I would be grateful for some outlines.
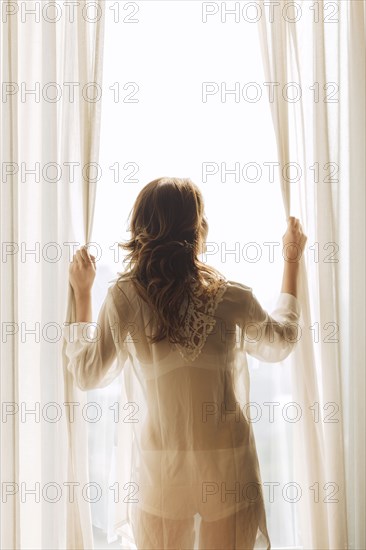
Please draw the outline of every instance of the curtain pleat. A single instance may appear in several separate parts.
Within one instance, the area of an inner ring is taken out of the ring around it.
[[[366,328],[365,317],[365,282],[366,278],[365,261],[365,229],[366,146],[366,2],[352,1],[346,6],[348,14],[348,47],[345,52],[350,62],[345,68],[349,85],[348,100],[346,108],[349,119],[349,134],[343,144],[343,148],[347,169],[346,187],[347,201],[342,201],[341,208],[347,210],[349,217],[349,230],[346,241],[348,245],[346,283],[349,291],[342,311],[348,337],[345,353],[348,368],[344,380],[346,387],[345,394],[350,407],[347,416],[347,438],[348,512],[350,536],[350,548],[366,548],[366,470],[365,466],[366,446],[366,416],[365,393],[366,382],[365,339]]]
[[[278,96],[278,83],[281,87],[286,82],[287,74],[287,40],[286,25],[284,19],[280,17],[276,24],[266,23],[264,16],[260,18],[258,27],[260,36],[260,43],[264,68],[267,84],[270,84],[269,92],[269,96],[271,104],[271,113],[276,137],[276,141],[278,156],[281,162],[288,162],[289,156],[288,114],[288,110],[285,101],[275,101],[274,98]],[[281,176],[280,180],[281,190],[286,219],[290,216],[290,212],[291,190],[289,181],[284,178],[281,171]]]
[[[67,522],[67,550],[82,549],[88,550],[93,548],[93,537],[90,505],[82,495],[81,489],[87,485],[89,476],[88,457],[88,439],[87,424],[79,414],[72,420],[70,416],[71,408],[67,413],[67,421],[69,446],[68,479],[78,484],[75,501],[66,503],[68,507]],[[86,55],[89,39],[86,26],[80,10],[78,10],[78,70],[81,83],[95,83],[101,86],[102,82],[104,31],[104,23],[105,17],[103,1],[98,0],[97,4],[102,15],[95,28],[94,56],[90,58]],[[100,132],[101,100],[94,102],[82,102],[79,112],[80,120],[80,158],[83,168],[90,163],[98,163]],[[83,179],[82,184],[83,227],[85,244],[90,242],[92,229],[97,182]],[[74,385],[72,374],[68,370],[68,359],[65,352],[67,342],[63,344],[63,363],[65,402],[75,402],[80,404],[79,411],[87,402],[87,394]],[[75,321],[75,305],[72,287],[69,285],[66,322],[71,323]]]
[[[19,485],[19,416],[13,413],[18,402],[18,370],[10,367],[17,364],[18,356],[18,340],[12,337],[5,337],[2,333],[0,382],[1,402],[6,412],[1,429],[1,449],[6,452],[1,452],[1,476],[2,486],[6,494],[2,494],[1,520],[1,548],[20,548],[19,509],[19,495],[14,488]],[[0,198],[1,243],[9,243],[8,251],[14,250],[12,243],[18,242],[18,173],[14,172],[4,180],[2,175]],[[18,323],[18,308],[16,287],[17,275],[17,261],[15,255],[10,254],[0,268],[1,308],[1,324],[3,328],[10,321]],[[1,136],[7,139],[0,139],[1,167],[5,161],[11,163],[16,162],[18,153],[17,142],[17,129],[18,119],[17,98],[12,94],[8,99],[8,104],[0,103]],[[3,25],[0,41],[1,61],[1,81],[10,83],[17,80],[18,64],[18,50],[17,46],[18,36],[18,20],[14,18],[9,20],[7,25]],[[11,2],[6,0],[9,11]],[[9,496],[14,490],[14,497]]]

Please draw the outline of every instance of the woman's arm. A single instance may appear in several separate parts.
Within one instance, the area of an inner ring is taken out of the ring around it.
[[[281,293],[287,293],[297,297],[297,283],[299,267],[299,262],[293,263],[289,263],[285,261],[282,282]]]
[[[66,341],[66,346],[65,350],[69,360],[68,369],[72,374],[76,384],[81,390],[86,390],[105,387],[121,372],[128,355],[125,339],[127,325],[121,325],[113,297],[112,288],[108,289],[107,295],[101,307],[96,323],[85,321],[78,321],[65,326],[63,330],[63,335]]]
[[[299,268],[299,264],[307,238],[303,232],[299,219],[293,217],[289,217],[287,230],[283,237],[283,254],[285,262],[284,267],[282,282],[281,292],[290,294],[297,297],[297,283]]]
[[[75,297],[76,311],[76,322],[92,322],[92,306],[91,291],[82,293],[78,292],[74,292]]]
[[[95,257],[90,255],[85,247],[83,247],[76,252],[70,265],[69,273],[70,283],[72,285],[74,292],[76,307],[76,322],[92,322],[92,310],[91,291],[94,281],[96,273]]]
[[[126,328],[120,326],[119,317],[114,301],[111,288],[109,289],[99,314],[97,323],[92,323],[92,309],[91,292],[96,272],[94,257],[88,254],[87,249],[84,247],[77,251],[70,266],[69,274],[70,282],[73,287],[76,305],[76,321],[63,328],[63,335],[66,342],[66,354],[69,359],[68,369],[72,374],[76,384],[80,389],[85,390],[103,387],[111,382],[121,371],[128,355],[124,339]]]
[[[269,362],[276,362],[284,360],[292,351],[298,339],[298,323],[300,315],[300,305],[297,299],[297,283],[299,268],[299,264],[307,238],[303,233],[301,225],[297,218],[290,217],[288,221],[288,227],[283,237],[283,255],[285,261],[282,282],[281,292],[274,310],[270,315],[263,309],[254,295],[252,297],[248,324],[246,332],[246,349],[249,354],[261,360]]]
[[[244,347],[247,352],[258,359],[267,362],[276,362],[283,361],[292,352],[299,337],[298,328],[298,324],[301,310],[300,305],[296,297],[290,293],[281,293],[278,299],[274,309],[270,314],[262,307],[256,296],[252,293],[251,305],[246,325],[244,328]]]

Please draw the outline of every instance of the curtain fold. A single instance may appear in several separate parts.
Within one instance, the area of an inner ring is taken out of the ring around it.
[[[40,2],[29,0],[26,7],[29,12],[23,19],[24,3],[9,1],[3,2],[1,44],[1,78],[6,87],[1,100],[1,150],[2,181],[0,194],[2,257],[0,268],[1,298],[0,309],[3,333],[1,352],[1,399],[4,412],[1,434],[1,459],[2,481],[7,486],[1,502],[2,523],[1,546],[5,548],[28,549],[93,548],[93,536],[87,489],[88,478],[88,424],[81,412],[87,395],[74,389],[63,350],[62,329],[66,321],[74,320],[73,296],[68,281],[69,263],[76,248],[90,241],[97,181],[95,168],[88,169],[88,163],[97,163],[99,149],[105,3],[100,0],[93,1],[91,10],[88,0],[82,0],[69,11],[59,2],[57,14],[49,7],[46,16],[42,16]],[[52,18],[61,13],[56,22]]]
[[[347,27],[349,33],[348,46],[342,54],[353,62],[343,64],[348,84],[348,100],[344,108],[344,116],[349,119],[349,131],[341,142],[342,162],[346,184],[340,207],[348,213],[349,230],[343,240],[349,251],[347,255],[345,272],[341,282],[347,287],[348,293],[342,305],[342,309],[347,337],[343,352],[348,368],[342,380],[346,388],[344,393],[349,403],[346,434],[347,448],[347,458],[346,462],[347,474],[348,516],[351,548],[366,548],[366,479],[365,459],[366,453],[366,423],[365,390],[366,385],[365,362],[365,282],[366,278],[365,261],[365,215],[366,161],[365,156],[366,140],[366,8],[365,2],[351,2],[353,8],[348,11]]]
[[[352,86],[348,84],[348,69],[357,63],[356,49],[349,48],[349,44],[356,44],[355,35],[350,36],[350,21],[358,20],[358,52],[364,60],[364,8],[361,2],[334,3],[337,13],[330,15],[324,2],[318,3],[319,11],[310,14],[306,2],[297,2],[297,12],[289,13],[285,1],[264,3],[259,28],[265,73],[268,81],[279,84],[271,108],[279,154],[281,182],[286,215],[295,210],[308,236],[306,266],[304,256],[300,264],[298,297],[301,303],[303,324],[301,338],[290,360],[294,401],[300,404],[303,415],[295,433],[294,448],[294,470],[296,480],[304,490],[299,505],[300,539],[304,548],[334,549],[351,547],[347,518],[347,484],[355,485],[346,474],[346,458],[350,453],[344,426],[345,419],[356,414],[350,391],[354,391],[350,383],[347,393],[343,382],[351,376],[346,374],[352,367],[349,362],[351,353],[361,345],[355,341],[348,311],[351,304],[345,297],[353,294],[349,278],[358,268],[355,263],[346,263],[352,243],[352,206],[345,207],[344,198],[352,194],[350,174],[346,167],[350,163],[348,142],[358,138],[365,144],[360,128],[354,128],[347,112],[347,105],[353,105]],[[291,162],[301,167],[300,182],[284,181],[283,167]],[[360,188],[364,181],[364,163],[360,152],[358,159],[353,155],[353,166],[363,165],[363,178],[353,192],[359,198],[363,193]],[[288,83],[297,85],[300,93],[296,100],[282,93]],[[361,497],[358,505],[352,507],[352,514],[357,517],[364,512],[364,501]],[[355,110],[363,114],[362,93],[357,95]],[[363,295],[357,278],[354,292]],[[364,91],[364,68],[361,83]],[[271,16],[265,5],[273,10]],[[315,281],[309,288],[308,280]]]
[[[68,503],[67,540],[67,549],[93,549],[93,537],[90,506],[80,490],[88,484],[89,477],[88,456],[88,438],[87,425],[84,419],[79,415],[72,419],[70,415],[72,409],[68,408],[68,415],[67,420],[69,448],[68,473],[68,479],[78,484],[77,496],[74,502]],[[88,36],[85,21],[80,10],[78,10],[78,32],[77,36],[78,54],[78,74],[81,83],[95,83],[101,88],[102,78],[105,13],[102,0],[98,0],[98,9],[101,14],[101,18],[95,26],[95,36]],[[82,101],[79,110],[80,138],[80,159],[82,167],[91,166],[98,162],[99,154],[101,103],[100,99],[93,103]],[[97,181],[83,178],[81,188],[81,197],[83,209],[83,238],[86,245],[91,241]],[[63,343],[63,368],[65,395],[65,403],[80,403],[79,411],[87,404],[87,394],[74,385],[72,374],[68,370],[68,359],[65,352],[67,342]],[[66,318],[67,323],[75,322],[75,305],[72,287],[69,284]],[[94,42],[94,49],[89,48],[95,54],[89,58],[85,53],[85,46],[89,44],[91,38]]]
[[[277,152],[282,166],[288,162],[289,156],[289,140],[288,117],[288,111],[286,103],[274,99],[279,96],[277,88],[279,84],[286,83],[287,73],[287,30],[285,20],[281,17],[277,18],[276,24],[270,23],[270,19],[266,21],[264,15],[260,18],[258,27],[260,36],[260,43],[264,68],[264,72],[267,80],[265,84],[270,87],[268,89],[269,99],[271,106],[271,112],[276,138]],[[289,180],[283,177],[282,170],[280,170],[280,181],[281,191],[286,219],[290,216],[291,190]]]
[[[1,452],[0,460],[2,479],[2,483],[7,483],[6,494],[10,491],[14,492],[15,486],[19,486],[18,464],[19,460],[19,420],[17,415],[13,414],[6,415],[1,430],[1,449],[6,448],[7,453]],[[11,243],[18,242],[18,214],[17,210],[18,192],[18,174],[14,171],[8,175],[7,181],[2,175],[0,198],[0,206],[1,240],[9,252],[15,248]],[[5,338],[3,333],[0,355],[1,360],[0,383],[1,403],[6,403],[6,412],[14,412],[15,405],[18,401],[18,373],[16,369],[9,369],[9,366],[16,364],[18,356],[18,341],[13,338]],[[7,261],[2,263],[0,271],[1,305],[1,324],[2,328],[9,319],[15,324],[18,320],[17,311],[17,297],[15,289],[15,282],[17,278],[17,264],[15,255],[9,254]],[[5,109],[4,102],[0,103],[1,138],[7,135],[7,139],[0,139],[1,159],[11,162],[17,158],[17,131],[18,111],[16,98],[11,94]],[[13,19],[3,26],[0,39],[1,43],[1,82],[12,82],[16,79],[17,71],[17,48],[18,28],[17,19]],[[1,515],[1,547],[19,548],[19,525],[16,519],[19,515],[19,494],[15,493],[12,499],[2,506]],[[8,215],[4,216],[5,211]]]

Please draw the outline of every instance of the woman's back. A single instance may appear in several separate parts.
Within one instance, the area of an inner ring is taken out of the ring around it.
[[[260,533],[267,539],[260,473],[254,438],[246,406],[249,402],[249,376],[245,352],[268,361],[280,361],[289,354],[294,344],[295,325],[299,315],[299,304],[293,295],[282,293],[271,317],[262,309],[251,288],[221,276],[218,292],[209,298],[198,285],[193,285],[195,297],[182,324],[182,331],[191,331],[187,346],[170,343],[166,338],[151,345],[149,338],[156,328],[156,320],[151,308],[137,293],[132,279],[119,280],[110,287],[98,319],[101,337],[94,343],[84,341],[80,332],[78,342],[69,345],[70,367],[81,389],[106,386],[122,371],[123,379],[118,432],[118,455],[124,466],[116,469],[119,487],[137,486],[137,502],[120,502],[117,522],[121,533],[128,533],[128,519],[135,506],[147,513],[174,520],[199,513],[207,522],[231,515],[254,501],[253,495],[244,488],[256,486],[255,503]]]
[[[266,362],[281,362],[292,350],[298,338],[297,324],[300,314],[291,267],[286,270],[283,287],[271,316],[262,308],[250,287],[227,279],[215,269],[198,261],[198,254],[207,235],[207,223],[199,190],[189,179],[161,178],[145,186],[136,199],[131,226],[132,237],[123,247],[129,250],[130,267],[109,289],[99,315],[95,334],[88,340],[85,321],[66,328],[64,334],[68,342],[66,352],[70,359],[69,368],[78,386],[83,390],[105,387],[122,372],[121,394],[118,410],[116,469],[118,496],[116,507],[115,526],[120,534],[141,548],[197,548],[204,549],[253,548],[255,541],[261,539],[266,548],[270,548],[255,441],[249,416],[250,388],[246,352]],[[300,241],[302,233],[294,219],[286,239]],[[77,304],[81,312],[79,320],[87,321],[88,305]],[[194,528],[194,516],[200,516],[199,540]],[[75,275],[74,285],[85,288],[85,279]],[[78,270],[84,266],[85,258],[78,257]]]
[[[187,346],[169,343],[166,339],[151,345],[148,338],[157,329],[152,309],[137,296],[132,280],[122,282],[120,288],[115,288],[111,291],[123,301],[127,300],[135,305],[129,309],[133,317],[129,320],[138,335],[134,342],[127,341],[126,347],[131,355],[132,376],[140,411],[139,423],[133,426],[134,439],[139,450],[139,473],[135,472],[135,478],[140,490],[139,506],[149,513],[175,519],[199,512],[206,518],[216,518],[236,510],[239,503],[231,497],[224,504],[220,494],[212,495],[203,502],[206,487],[221,487],[221,483],[231,485],[239,480],[243,482],[258,481],[258,462],[249,424],[240,408],[240,402],[235,395],[234,378],[238,333],[235,322],[235,311],[230,305],[235,301],[238,288],[223,278],[215,296],[208,296],[198,285],[194,285],[194,298],[182,323],[182,331],[189,335]],[[234,465],[238,462],[245,465],[246,477],[239,473]],[[187,302],[182,304],[182,312],[186,310]],[[119,312],[123,309],[121,302]]]

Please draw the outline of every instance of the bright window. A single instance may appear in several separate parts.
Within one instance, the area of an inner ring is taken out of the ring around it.
[[[209,225],[208,252],[202,259],[222,272],[226,277],[251,286],[264,308],[271,310],[280,291],[283,262],[280,244],[285,228],[285,218],[280,190],[275,142],[256,24],[242,19],[239,24],[228,14],[226,23],[221,22],[221,15],[210,16],[203,22],[203,4],[199,2],[162,1],[128,2],[109,2],[106,12],[105,54],[100,162],[102,173],[98,186],[93,235],[101,250],[94,293],[94,318],[106,293],[108,283],[123,267],[116,243],[127,238],[127,218],[139,190],[150,181],[161,176],[190,177],[203,191]],[[293,505],[282,496],[285,484],[292,481],[291,438],[293,426],[284,420],[281,412],[291,400],[289,368],[283,364],[265,364],[249,358],[251,377],[251,401],[257,404],[259,420],[253,423],[265,492],[268,528],[273,548],[295,548],[299,544]],[[104,420],[90,425],[90,476],[105,488],[102,500],[92,505],[93,522],[96,527],[111,533],[111,500],[108,496],[109,475],[113,480],[113,425]],[[119,379],[106,389],[90,392],[90,400],[110,405],[118,399]]]

